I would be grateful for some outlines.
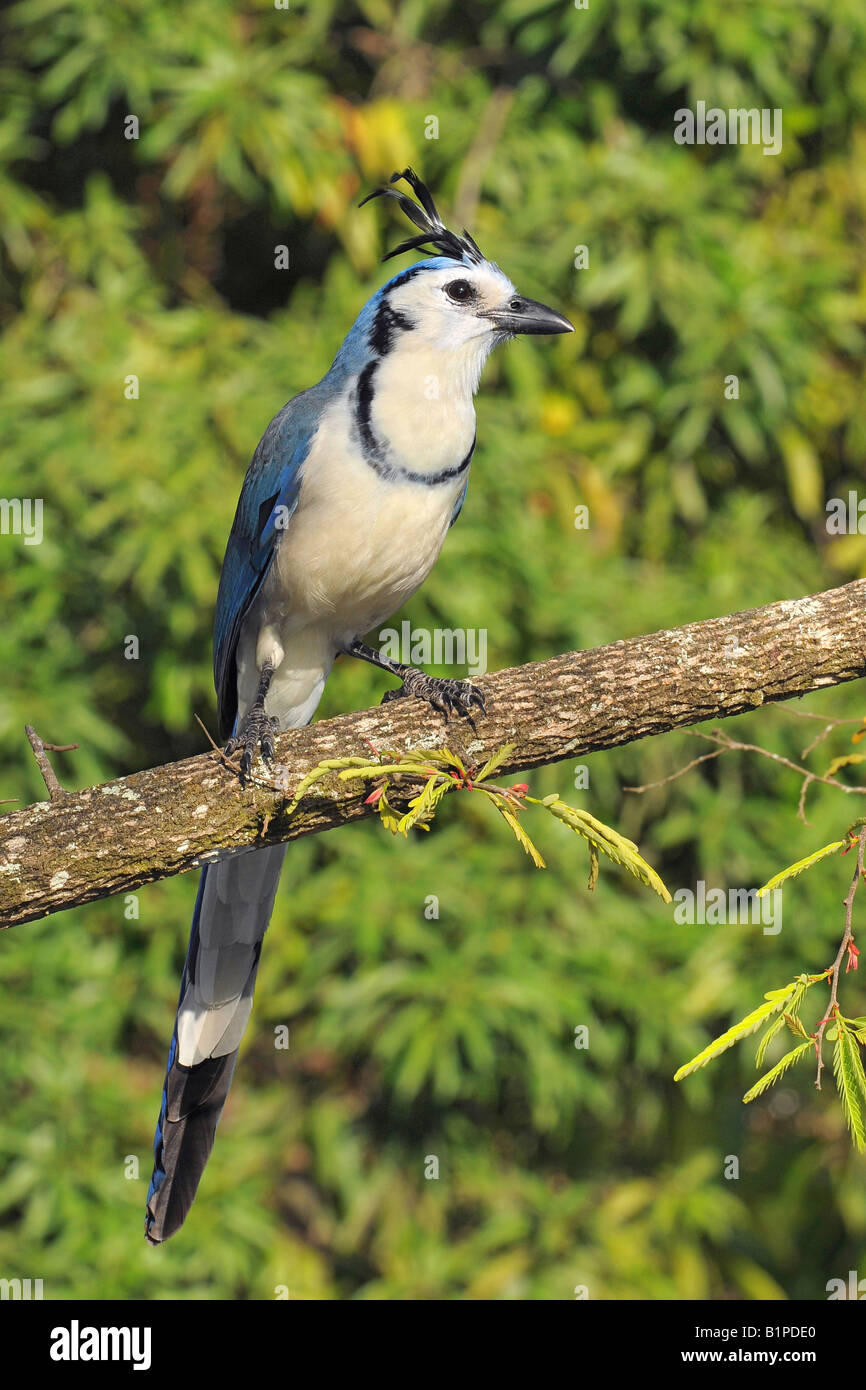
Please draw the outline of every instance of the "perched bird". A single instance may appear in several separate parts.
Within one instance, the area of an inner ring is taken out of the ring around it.
[[[242,489],[221,572],[214,631],[214,670],[221,735],[240,758],[241,778],[248,777],[256,751],[272,760],[275,733],[310,722],[337,654],[356,656],[400,678],[402,686],[385,697],[418,696],[446,714],[467,714],[484,699],[471,682],[433,678],[379,654],[361,639],[402,606],[426,579],[464,502],[475,441],[474,393],[490,349],[514,335],[573,332],[566,317],[519,294],[507,276],[483,255],[467,231],[459,236],[445,228],[426,185],[408,168],[369,195],[394,198],[419,231],[388,254],[429,246],[439,254],[403,269],[365,304],[323,380],[292,399],[273,419],[256,449]],[[147,1203],[145,1237],[157,1245],[182,1226],[209,1155],[251,1008],[261,944],[270,917],[286,847],[277,845],[230,855],[202,870],[154,1144],[154,1167]],[[419,201],[392,187],[402,179]]]

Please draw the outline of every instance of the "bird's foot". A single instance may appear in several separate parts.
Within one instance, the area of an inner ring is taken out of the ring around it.
[[[383,697],[381,703],[407,697],[412,697],[424,700],[447,718],[453,711],[469,718],[476,707],[483,713],[486,707],[483,693],[468,680],[459,680],[433,677],[416,668],[408,667],[401,671],[402,683],[400,689],[387,691]]]
[[[276,754],[274,738],[279,729],[279,723],[276,718],[266,715],[263,706],[253,705],[247,712],[241,721],[236,733],[228,741],[225,750],[227,757],[241,750],[240,769],[240,777],[242,784],[249,778],[256,749],[260,748],[263,761],[268,764],[274,761]]]

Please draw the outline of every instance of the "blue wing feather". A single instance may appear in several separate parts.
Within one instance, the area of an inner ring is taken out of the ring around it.
[[[320,405],[315,388],[292,399],[272,420],[256,450],[244,480],[221,571],[214,626],[214,680],[218,698],[220,735],[228,738],[234,723],[237,703],[236,676],[236,651],[242,623],[269,569],[278,544],[297,505],[303,466],[318,424]]]
[[[464,505],[467,493],[469,480],[467,476],[466,483],[458,497],[453,509],[449,524],[449,529],[454,525],[460,514]]]

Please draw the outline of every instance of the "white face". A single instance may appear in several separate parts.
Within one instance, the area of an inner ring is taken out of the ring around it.
[[[424,339],[429,346],[444,351],[454,351],[474,340],[487,339],[487,350],[506,335],[487,314],[506,310],[517,295],[514,285],[498,268],[487,262],[470,266],[456,263],[441,269],[424,269],[387,295],[393,307],[413,322],[412,336]]]
[[[484,357],[496,343],[516,334],[547,334],[573,331],[570,323],[556,311],[520,295],[511,281],[495,264],[485,261],[471,265],[456,261],[441,267],[422,266],[404,282],[387,291],[388,305],[412,324],[405,334],[416,347],[420,345],[446,352],[456,352],[465,347]]]

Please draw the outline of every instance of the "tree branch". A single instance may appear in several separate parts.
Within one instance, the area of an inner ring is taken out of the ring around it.
[[[474,764],[507,742],[516,745],[502,772],[506,774],[572,758],[719,717],[734,715],[866,675],[866,580],[834,590],[503,671],[483,678],[488,711],[472,725],[456,717],[448,723],[417,700],[400,701],[286,732],[276,742],[282,771],[276,786],[261,773],[243,789],[234,770],[214,751],[20,809],[0,817],[0,924],[7,927],[189,870],[234,849],[292,839],[340,826],[375,813],[358,784],[325,777],[289,817],[284,812],[303,774],[327,758],[369,754],[371,747],[401,749],[448,746]]]

